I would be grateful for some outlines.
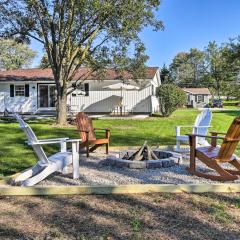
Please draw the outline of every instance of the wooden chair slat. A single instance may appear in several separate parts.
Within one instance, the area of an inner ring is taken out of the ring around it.
[[[196,140],[196,136],[193,135],[189,137],[190,143],[190,166],[188,169],[189,172],[194,175],[214,180],[226,181],[231,180],[236,180],[238,177],[235,175],[240,175],[240,164],[234,154],[235,151],[239,142],[240,136],[240,115],[234,119],[227,132],[222,144],[220,148],[213,146],[208,147],[196,148],[196,144],[194,143]],[[208,174],[203,173],[196,170],[196,163],[195,159],[196,157],[205,164],[209,167],[213,169],[219,174],[218,176],[214,175]],[[222,168],[219,164],[228,162],[238,170],[231,170]]]
[[[240,122],[237,117],[231,125],[228,130],[224,140],[221,146],[221,148],[219,152],[218,158],[220,159],[224,158],[225,159],[230,159],[236,148],[238,144],[238,141],[234,142],[231,142],[227,140],[228,138],[233,139],[239,139],[240,135]]]
[[[94,128],[92,123],[92,119],[88,117],[85,113],[81,112],[79,112],[76,117],[76,122],[77,128],[79,132],[81,138],[83,142],[80,144],[80,148],[86,148],[87,152],[87,157],[89,157],[89,152],[92,151],[93,151],[98,147],[102,145],[106,145],[106,152],[108,155],[109,144],[110,132],[107,128],[105,131],[105,138],[101,139],[97,139],[95,133]]]

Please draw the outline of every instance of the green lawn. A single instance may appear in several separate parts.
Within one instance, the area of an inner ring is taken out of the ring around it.
[[[145,139],[151,146],[162,145],[175,145],[175,125],[192,125],[198,112],[198,111],[190,109],[183,109],[175,112],[171,117],[167,118],[157,117],[144,120],[94,120],[94,127],[108,128],[107,127],[111,129],[111,146],[134,146],[141,145]],[[5,176],[22,170],[32,165],[36,160],[32,150],[30,147],[24,144],[25,137],[22,131],[14,121],[6,121],[0,120],[0,129],[1,133],[0,144],[0,176]],[[78,138],[78,135],[74,127],[64,128],[56,128],[51,120],[42,120],[40,121],[28,121],[39,138],[50,138],[61,137]],[[232,111],[217,111],[213,113],[212,130],[222,131],[226,131],[229,125],[235,116],[240,115],[240,110],[234,110]],[[47,153],[51,153],[56,150],[56,146],[47,146],[45,149]]]
[[[239,110],[240,108],[239,106],[240,102],[239,100],[225,100],[224,102],[223,100],[223,105],[224,109],[226,109]]]

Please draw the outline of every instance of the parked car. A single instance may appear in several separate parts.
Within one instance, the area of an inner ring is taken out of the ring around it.
[[[223,103],[221,99],[214,99],[212,103],[212,107],[215,108],[223,108]]]

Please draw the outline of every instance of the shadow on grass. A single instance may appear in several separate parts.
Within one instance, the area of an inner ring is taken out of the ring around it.
[[[235,117],[240,115],[240,109],[238,110],[223,110],[219,111],[217,110],[212,113],[214,114],[223,114]]]
[[[224,223],[215,222],[211,215],[207,213],[202,213],[200,209],[190,205],[193,196],[186,194],[148,194],[140,195],[109,195],[87,196],[62,196],[32,197],[3,198],[2,201],[6,201],[9,205],[19,206],[26,215],[31,214],[31,225],[35,230],[38,226],[44,226],[44,231],[40,231],[36,230],[36,233],[32,233],[31,229],[24,229],[22,232],[22,237],[46,237],[51,234],[59,237],[71,239],[107,239],[107,237],[112,237],[112,239],[176,239],[180,240],[191,239],[197,240],[210,239],[226,240],[239,239],[238,220],[234,220],[234,227],[228,223]],[[200,201],[204,208],[208,208],[207,195],[198,194]],[[13,227],[12,232],[4,231],[2,236],[6,238],[20,233]],[[9,229],[10,221],[5,223],[4,229]],[[138,227],[133,225],[138,223]],[[203,195],[205,199],[201,199]]]
[[[0,229],[0,239],[22,239],[20,238],[24,236],[24,233],[23,232],[18,230],[13,227],[15,226],[10,226],[10,223],[8,227],[8,224],[1,224]]]

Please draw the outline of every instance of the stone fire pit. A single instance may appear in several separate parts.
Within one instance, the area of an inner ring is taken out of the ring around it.
[[[107,157],[105,164],[116,167],[125,168],[141,169],[152,168],[164,168],[171,167],[181,162],[182,158],[181,154],[169,151],[167,151],[159,149],[151,150],[144,142],[144,144],[138,151],[130,150],[123,151],[119,152],[119,154],[115,156],[111,156]]]

